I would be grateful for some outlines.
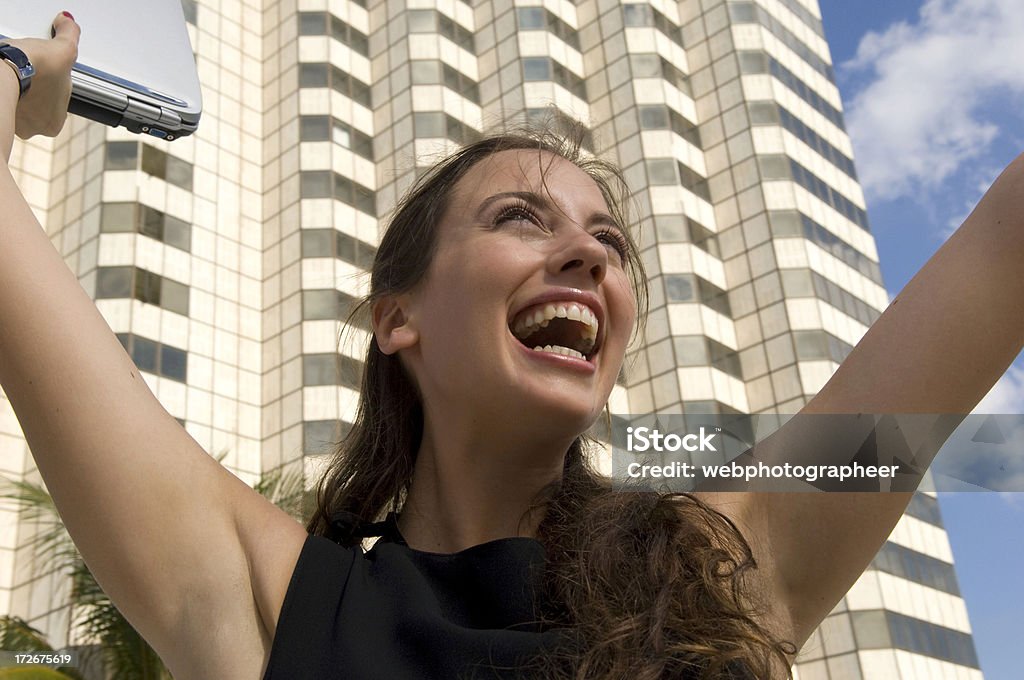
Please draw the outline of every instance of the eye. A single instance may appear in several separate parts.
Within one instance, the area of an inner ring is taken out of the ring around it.
[[[605,229],[594,234],[594,236],[597,240],[614,249],[617,253],[621,262],[627,262],[629,253],[629,245],[627,239],[620,231],[612,229]]]
[[[516,203],[504,207],[498,213],[493,221],[494,226],[498,226],[506,222],[529,222],[539,226],[543,226],[539,218],[533,210],[526,203]]]

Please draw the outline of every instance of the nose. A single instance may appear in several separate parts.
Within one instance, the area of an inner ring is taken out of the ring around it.
[[[557,246],[549,260],[549,270],[551,274],[558,276],[572,275],[587,278],[595,284],[600,284],[605,277],[608,265],[608,249],[582,227],[575,227],[567,230],[561,238],[557,239]]]

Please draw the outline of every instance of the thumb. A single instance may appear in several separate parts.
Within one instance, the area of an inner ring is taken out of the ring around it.
[[[53,40],[58,41],[65,42],[77,52],[81,32],[82,31],[70,12],[64,11],[57,15],[53,23]]]

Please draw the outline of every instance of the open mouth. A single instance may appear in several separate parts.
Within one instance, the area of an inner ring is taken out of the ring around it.
[[[587,306],[577,302],[554,302],[539,305],[529,308],[518,314],[509,325],[515,338],[526,347],[539,352],[546,352],[588,361],[595,355],[598,349],[598,336],[599,324],[596,314]]]

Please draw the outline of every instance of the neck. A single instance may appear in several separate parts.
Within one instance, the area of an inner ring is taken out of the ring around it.
[[[400,532],[412,548],[433,552],[451,553],[492,540],[515,536],[534,536],[543,515],[543,508],[533,507],[543,487],[561,478],[565,454],[573,441],[530,442],[503,437],[454,436],[456,428],[446,427],[443,435],[430,426],[428,418],[414,470],[412,483],[399,520]]]

